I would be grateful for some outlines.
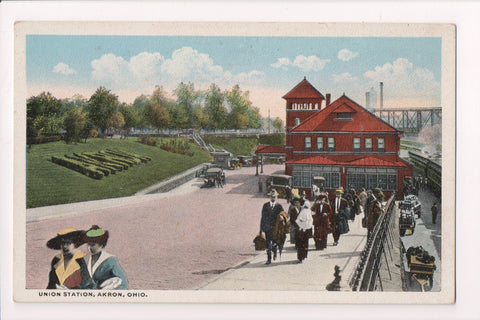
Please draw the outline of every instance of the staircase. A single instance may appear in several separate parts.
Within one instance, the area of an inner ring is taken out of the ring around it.
[[[215,150],[211,144],[208,144],[208,146],[198,133],[194,132],[192,134],[192,138],[193,140],[199,147],[208,152],[214,152]]]

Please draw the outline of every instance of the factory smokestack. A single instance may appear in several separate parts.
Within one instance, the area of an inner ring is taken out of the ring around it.
[[[381,82],[379,83],[380,87],[380,110],[384,109],[383,108],[383,82]]]

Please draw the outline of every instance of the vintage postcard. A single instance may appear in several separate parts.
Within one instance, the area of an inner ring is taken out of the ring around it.
[[[14,133],[14,301],[23,302],[299,303],[375,303],[450,304],[455,302],[455,63],[455,25],[443,24],[382,24],[135,22],[17,22],[15,26]]]

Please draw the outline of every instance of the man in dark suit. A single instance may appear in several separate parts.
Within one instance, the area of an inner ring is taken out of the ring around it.
[[[278,192],[274,189],[269,193],[270,197],[270,201],[264,204],[262,209],[262,213],[260,225],[260,231],[265,233],[267,260],[266,264],[271,264],[272,252],[273,250],[273,258],[275,261],[277,254],[277,247],[276,243],[272,239],[272,232],[273,226],[277,216],[280,212],[284,211],[283,207],[277,202]]]
[[[343,192],[343,188],[341,187],[335,191],[336,197],[332,200],[330,205],[333,212],[331,224],[332,224],[332,233],[334,240],[333,246],[337,246],[341,234],[346,233],[349,231],[346,211],[349,209],[347,200],[342,197]]]

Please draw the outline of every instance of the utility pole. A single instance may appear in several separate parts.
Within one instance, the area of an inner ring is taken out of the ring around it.
[[[268,134],[270,134],[271,124],[272,124],[271,122],[270,113],[270,109],[268,109]]]

